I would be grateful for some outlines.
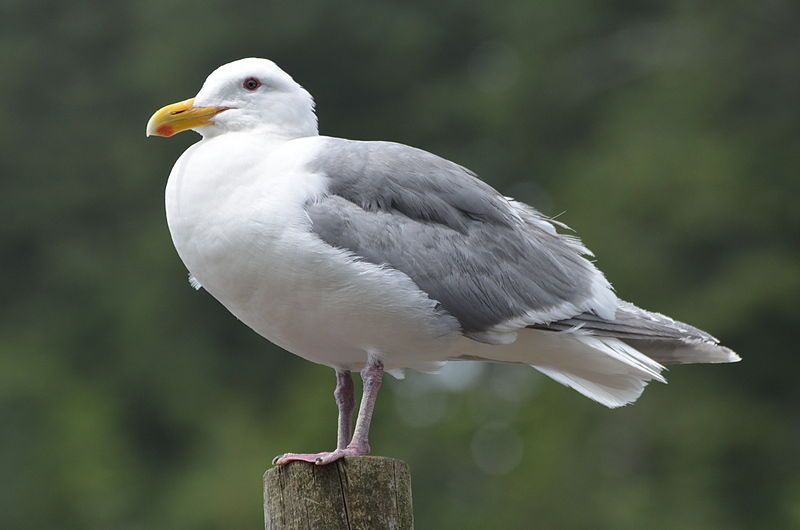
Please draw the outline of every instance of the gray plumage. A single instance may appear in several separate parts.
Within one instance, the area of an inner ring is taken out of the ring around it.
[[[390,142],[363,142],[329,138],[310,169],[327,177],[327,194],[311,201],[305,206],[315,234],[330,245],[352,252],[357,258],[404,272],[444,310],[458,319],[464,335],[478,341],[491,343],[504,342],[493,330],[511,321],[514,326],[619,339],[662,363],[725,362],[736,356],[710,335],[694,327],[615,299],[605,278],[584,256],[591,255],[577,237],[557,233],[552,223],[533,208],[502,196],[468,169],[422,150]],[[603,306],[610,300],[612,308]]]
[[[479,340],[486,340],[484,332],[501,323],[533,313],[555,314],[557,318],[565,318],[592,308],[593,284],[601,274],[580,253],[585,250],[575,238],[559,234],[534,210],[505,198],[465,168],[427,152],[399,144],[328,139],[312,169],[328,178],[328,194],[308,204],[307,209],[314,233],[330,245],[350,251],[365,261],[394,268],[406,274],[424,291],[459,321],[465,334]]]
[[[724,361],[735,355],[728,349],[719,345],[719,341],[711,335],[697,328],[664,315],[642,309],[629,302],[619,300],[614,320],[605,319],[589,312],[582,313],[571,318],[549,323],[532,325],[532,328],[541,330],[583,333],[597,336],[617,338],[663,364]],[[698,356],[698,349],[704,352],[704,356]]]
[[[570,318],[546,324],[538,324],[531,327],[538,329],[544,329],[557,331],[578,330],[589,332],[601,335],[633,340],[663,340],[687,338],[709,342],[716,340],[713,336],[689,325],[672,319],[663,315],[644,310],[628,302],[619,301],[616,314],[614,320],[608,320],[591,313],[583,313]]]

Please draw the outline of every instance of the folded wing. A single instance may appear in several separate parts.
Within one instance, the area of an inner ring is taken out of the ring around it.
[[[485,343],[506,343],[515,340],[516,331],[529,325],[549,323],[587,312],[613,318],[617,300],[607,281],[587,258],[589,253],[577,238],[557,233],[554,225],[533,209],[506,198],[463,167],[421,150],[399,144],[327,139],[312,168],[326,177],[328,192],[306,205],[313,231],[329,245],[349,250],[360,259],[401,271],[459,321],[465,335]]]

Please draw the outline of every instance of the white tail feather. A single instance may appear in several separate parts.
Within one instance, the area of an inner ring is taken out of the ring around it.
[[[463,344],[467,355],[487,360],[528,364],[553,379],[610,408],[618,407],[634,402],[642,393],[646,385],[652,380],[667,382],[660,373],[665,367],[618,339],[592,336],[567,332],[557,333],[527,329],[520,331],[518,341],[509,345],[490,345],[473,342]]]

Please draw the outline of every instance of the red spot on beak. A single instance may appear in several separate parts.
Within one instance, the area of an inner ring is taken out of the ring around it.
[[[167,125],[161,125],[156,129],[157,134],[166,137],[171,137],[175,133],[173,128],[171,126]]]

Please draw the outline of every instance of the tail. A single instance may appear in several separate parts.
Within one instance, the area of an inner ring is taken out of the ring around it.
[[[651,380],[667,383],[661,374],[665,364],[684,363],[712,363],[735,362],[741,360],[733,351],[720,345],[714,337],[702,331],[659,314],[648,312],[622,301],[612,322],[587,312],[571,319],[519,331],[517,342],[507,345],[491,345],[465,340],[463,346],[464,358],[528,364],[553,379],[610,408],[616,408],[636,401]]]

